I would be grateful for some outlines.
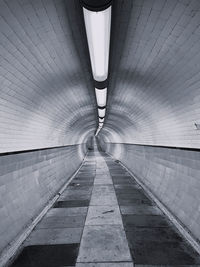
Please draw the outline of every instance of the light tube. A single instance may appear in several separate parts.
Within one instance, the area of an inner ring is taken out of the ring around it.
[[[102,11],[97,12],[91,11],[83,7],[83,11],[86,31],[89,49],[91,63],[94,80],[101,82],[106,80],[108,75],[109,48],[110,44],[110,39],[111,17],[111,5],[110,7]]]
[[[95,88],[95,91],[97,103],[98,106],[102,107],[106,106],[107,92],[107,88],[101,89],[99,89]]]
[[[99,122],[101,123],[104,122],[104,117],[103,119],[99,118]]]
[[[101,129],[102,128],[98,128],[96,132],[95,136],[97,136]]]
[[[99,117],[104,117],[105,116],[106,108],[103,109],[99,109],[98,107],[98,113]]]

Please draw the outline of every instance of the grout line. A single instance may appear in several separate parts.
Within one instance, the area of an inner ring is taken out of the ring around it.
[[[123,168],[127,170],[132,177],[132,179],[135,179],[136,181],[143,189],[147,194],[156,204],[167,217],[173,224],[181,235],[182,235],[195,250],[199,255],[200,253],[200,246],[199,242],[195,239],[186,227],[180,222],[178,218],[175,217],[175,216],[151,191],[134,173],[125,166],[122,162],[118,160],[120,162],[118,162]],[[108,154],[112,159],[116,160],[115,159],[110,153],[106,152],[104,153]]]
[[[48,211],[54,204],[58,199],[60,196],[77,174],[81,168],[85,161],[86,155],[87,157],[88,152],[87,152],[84,157],[82,162],[79,167],[69,179],[66,184],[64,184],[56,195],[48,203],[34,220],[26,227],[24,231],[15,238],[9,245],[5,248],[0,256],[0,266],[9,266],[9,265],[14,259],[20,251],[22,243],[25,241],[35,227],[41,220],[46,214]]]

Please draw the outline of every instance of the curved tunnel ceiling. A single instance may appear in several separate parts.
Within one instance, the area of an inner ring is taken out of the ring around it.
[[[69,0],[65,1],[51,0],[19,0],[9,1],[11,0],[0,1],[0,52],[1,58],[0,75],[1,79],[0,96],[0,152],[31,149],[43,147],[51,147],[78,143],[85,140],[86,133],[92,133],[96,128],[96,119],[97,121],[95,94],[93,90],[91,70],[88,51],[83,22],[82,12],[79,1]]]
[[[0,72],[0,152],[58,146],[82,142],[97,129],[97,116],[95,94],[82,11],[79,0],[1,0],[0,5],[0,53],[1,57]],[[195,123],[200,123],[200,87],[199,83],[200,77],[200,1],[196,0],[113,0],[108,96],[107,111],[104,126],[99,135],[110,142],[136,143],[145,144],[190,147],[200,147],[200,132],[195,128]]]
[[[187,147],[200,147],[200,132],[195,128],[195,123],[200,123],[200,82],[200,1],[195,1],[191,0],[181,1],[175,0],[171,1],[165,0],[154,1],[144,0],[127,0],[123,1],[114,1],[113,6],[110,65],[110,72],[108,92],[108,102],[107,115],[104,127],[100,133],[100,137],[108,138],[109,132],[112,137],[112,132],[121,130],[122,133],[108,139],[112,142],[118,142]],[[117,117],[117,113],[123,115],[123,119],[121,116]],[[132,128],[129,122],[130,118],[132,122]],[[110,124],[112,124],[112,129],[110,129]],[[125,127],[124,122],[127,122]]]

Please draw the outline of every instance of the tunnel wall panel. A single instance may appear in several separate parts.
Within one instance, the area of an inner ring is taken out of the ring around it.
[[[14,1],[0,1],[0,56],[1,60],[0,71],[0,153],[78,144],[85,134],[87,130],[94,130],[96,126],[95,119],[95,108],[96,104],[94,90],[91,80],[91,71],[86,38],[84,30],[84,25],[79,0],[55,1],[51,0],[43,1],[38,1],[28,0],[26,1],[16,0]]]
[[[119,160],[148,187],[151,192],[157,197],[178,220],[192,235],[195,239],[200,240],[200,233],[199,229],[200,221],[200,151],[196,150],[190,150],[149,146],[136,145],[118,144],[106,144],[101,141],[101,144],[105,150],[115,158]]]
[[[33,151],[33,152],[6,155],[0,156],[0,204],[1,202],[0,211],[0,251],[2,251],[17,235],[21,233],[26,226],[31,222],[45,206],[51,198],[53,198],[59,190],[67,181],[70,177],[77,169],[83,160],[86,149],[84,144],[82,145],[77,145],[51,149]]]
[[[200,43],[200,1],[186,0],[170,0],[141,0],[115,0],[113,4],[111,47],[110,52],[108,101],[105,124],[100,134],[107,135],[112,143],[123,143],[168,146],[200,148],[199,128],[200,118],[199,119],[200,107],[199,103],[200,95],[200,55],[199,51]]]

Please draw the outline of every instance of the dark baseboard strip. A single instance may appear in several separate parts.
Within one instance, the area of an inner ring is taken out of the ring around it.
[[[7,156],[9,155],[20,154],[33,152],[40,151],[53,149],[64,148],[68,147],[77,146],[81,144],[74,144],[72,145],[66,145],[62,146],[50,147],[41,148],[26,150],[14,151],[8,152],[4,152],[0,153],[0,157],[3,156]]]
[[[118,144],[131,146],[132,145],[138,146],[149,147],[160,148],[171,149],[184,150],[189,151],[193,151],[200,152],[200,148],[196,148],[184,147],[182,147],[168,146],[156,145],[140,144],[132,143],[133,144],[127,143],[109,143],[114,145]]]

